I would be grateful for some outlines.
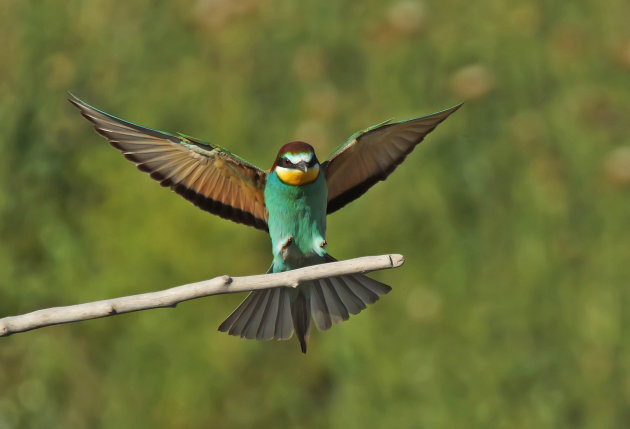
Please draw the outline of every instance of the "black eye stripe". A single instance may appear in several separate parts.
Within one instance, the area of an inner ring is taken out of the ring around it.
[[[279,165],[285,167],[296,167],[296,164],[295,164],[289,159],[285,157],[279,157],[277,163]],[[318,164],[318,160],[314,155],[307,164],[309,168],[314,166],[314,165]]]

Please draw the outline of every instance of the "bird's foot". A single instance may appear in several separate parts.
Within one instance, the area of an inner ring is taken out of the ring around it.
[[[281,254],[284,261],[286,261],[289,255],[289,248],[294,241],[294,238],[295,237],[291,236],[282,244],[281,249]]]
[[[292,236],[290,236],[283,244],[281,248],[281,251],[286,251],[290,245],[294,242],[294,237]]]

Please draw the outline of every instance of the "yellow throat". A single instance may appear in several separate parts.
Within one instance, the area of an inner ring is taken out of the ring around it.
[[[318,178],[319,172],[319,164],[317,164],[305,172],[301,170],[295,169],[291,169],[278,166],[275,169],[277,175],[283,183],[295,186],[307,184],[312,182]]]

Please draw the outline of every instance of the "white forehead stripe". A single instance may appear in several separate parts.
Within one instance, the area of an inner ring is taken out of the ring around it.
[[[307,163],[311,161],[313,154],[311,153],[298,153],[296,154],[287,152],[282,156],[288,159],[293,165],[297,164],[301,161],[303,161]]]

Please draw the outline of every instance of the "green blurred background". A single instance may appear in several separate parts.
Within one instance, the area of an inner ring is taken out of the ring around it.
[[[625,0],[542,1],[354,1],[206,0],[151,2],[147,0],[0,1],[0,316],[160,289],[225,274],[244,275],[264,272],[272,259],[266,234],[210,215],[154,183],[104,142],[65,100],[68,90],[103,110],[150,127],[187,133],[222,145],[267,169],[281,143],[298,138],[314,144],[322,158],[355,131],[393,116],[404,120],[468,101],[463,108],[440,126],[387,181],[328,219],[329,251],[338,258],[397,252],[407,256],[403,268],[374,274],[395,290],[365,312],[323,334],[313,332],[309,354],[303,357],[296,342],[254,342],[226,336],[215,329],[243,296],[219,296],[182,304],[175,310],[157,310],[43,329],[0,339],[0,428],[274,427],[581,428],[629,427],[630,421],[630,28],[630,4]]]

